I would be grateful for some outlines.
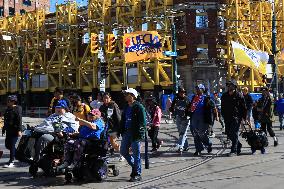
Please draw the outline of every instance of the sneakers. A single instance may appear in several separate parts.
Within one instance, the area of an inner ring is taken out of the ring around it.
[[[265,148],[262,148],[261,150],[261,154],[265,154]]]
[[[119,161],[121,162],[125,161],[125,158],[121,155],[120,154]]]
[[[163,141],[160,141],[160,142],[157,148],[159,149],[159,147],[160,149],[163,143]]]
[[[283,127],[280,127],[280,130],[283,130]]]
[[[192,155],[196,156],[200,156],[201,154],[201,152],[197,151]]]
[[[237,149],[237,155],[240,155],[241,151],[242,145],[243,144],[239,143]]]
[[[129,182],[137,182],[142,180],[142,177],[139,175],[135,176],[134,176],[130,178]]]
[[[274,146],[275,148],[278,144],[278,138],[275,138],[274,141]]]
[[[256,149],[251,149],[252,153],[252,155],[254,155],[256,151]]]
[[[9,162],[2,167],[6,168],[11,168],[15,167],[14,162]]]
[[[209,138],[215,138],[215,133],[213,131],[211,134],[210,132]]]
[[[227,154],[228,157],[232,157],[237,156],[237,153],[231,152]]]
[[[212,151],[212,144],[208,146],[207,151],[209,153],[213,152]]]
[[[150,151],[153,152],[157,152],[157,150],[158,149],[154,148]]]

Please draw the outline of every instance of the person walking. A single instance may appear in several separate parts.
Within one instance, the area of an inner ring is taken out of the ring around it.
[[[214,123],[213,122],[214,118],[215,105],[213,101],[208,97],[204,94],[205,90],[205,86],[203,84],[199,84],[195,89],[196,89],[196,94],[193,98],[191,102],[190,108],[191,122],[191,132],[194,138],[194,142],[196,151],[194,154],[196,156],[200,155],[203,150],[205,145],[207,148],[208,153],[212,153],[212,143],[208,137],[207,132],[208,134],[209,125]]]
[[[58,87],[56,87],[54,92],[54,96],[51,101],[48,111],[48,115],[50,115],[54,113],[55,113],[55,107],[57,104],[59,100],[65,100],[69,109],[70,109],[71,105],[69,100],[68,99],[64,97],[64,92],[62,88]]]
[[[17,104],[17,96],[15,95],[9,95],[7,101],[7,108],[4,114],[4,126],[2,129],[2,137],[5,133],[6,134],[5,143],[6,148],[10,151],[10,158],[7,164],[4,165],[4,168],[10,168],[14,167],[14,163],[16,150],[16,144],[18,140],[18,138],[22,136],[22,107],[18,105]]]
[[[280,130],[283,130],[284,126],[283,124],[284,114],[284,95],[282,94],[281,93],[279,100],[276,101],[275,106],[276,106],[275,108],[278,114],[279,118],[280,126]]]
[[[186,136],[184,137],[188,124],[188,118],[187,120],[189,106],[190,104],[188,99],[186,95],[186,90],[183,88],[179,88],[177,96],[174,99],[172,105],[170,109],[173,114],[176,118],[176,124],[179,135],[178,144],[179,147],[178,152],[187,151],[188,151],[189,147],[189,144]],[[184,142],[182,141],[185,140]]]
[[[172,118],[172,114],[170,110],[170,108],[172,104],[171,96],[169,94],[166,101],[166,109],[167,119],[166,119],[169,124],[169,120],[173,119]]]
[[[87,120],[88,113],[92,110],[90,108],[88,105],[84,103],[82,103],[82,100],[80,96],[78,95],[77,95],[73,97],[74,105],[73,109],[71,113],[72,113],[77,117],[84,120]],[[82,121],[80,125],[84,124],[82,123]]]
[[[146,110],[148,113],[149,117],[148,126],[147,126],[149,130],[148,129],[148,134],[151,139],[152,143],[152,148],[151,152],[157,152],[157,151],[160,147],[162,144],[164,142],[158,139],[159,129],[161,123],[162,111],[154,97],[152,97],[147,99],[146,100]]]
[[[250,118],[251,120],[252,112],[253,104],[253,100],[251,96],[248,91],[248,88],[246,87],[244,87],[243,90],[242,90],[246,105],[247,111],[247,118],[246,118],[249,124],[251,123]]]
[[[141,175],[142,171],[141,162],[141,156],[140,151],[141,141],[144,139],[146,130],[146,115],[145,108],[136,100],[138,96],[138,92],[132,88],[128,88],[130,89],[125,90],[125,100],[128,102],[122,114],[120,128],[119,134],[120,133],[122,137],[120,152],[123,157],[127,160],[128,164],[132,167],[132,171],[130,177],[131,177],[129,181],[132,182],[141,181],[142,179]],[[132,155],[129,154],[130,146],[132,151]]]
[[[97,95],[97,100],[92,101],[90,104],[91,108],[94,109],[99,109],[100,107],[103,103],[102,91],[101,93],[100,91]]]
[[[223,122],[223,119],[221,113],[221,100],[218,93],[214,93],[214,101],[217,113],[215,115],[214,120],[219,121],[221,125],[222,129],[223,131],[225,127],[225,126]]]
[[[278,138],[276,137],[272,127],[273,117],[273,103],[271,98],[270,95],[268,87],[263,87],[262,90],[262,96],[258,101],[257,107],[257,111],[259,111],[261,119],[260,118],[261,127],[260,129],[266,133],[268,132],[271,137],[273,137],[274,142],[274,146],[277,146],[278,144]]]
[[[117,142],[118,137],[119,125],[119,124],[121,120],[121,113],[119,108],[117,104],[113,101],[112,100],[110,93],[107,93],[107,92],[103,94],[103,103],[99,109],[102,115],[102,117],[108,128],[107,132],[109,136],[110,144],[111,144],[114,151],[119,152],[120,150],[120,146]],[[124,160],[122,159],[124,158],[120,157],[120,161]]]
[[[232,141],[231,152],[227,155],[230,156],[239,155],[241,152],[242,145],[239,140],[238,137],[238,133],[240,128],[241,122],[246,120],[247,117],[245,100],[242,94],[237,91],[237,85],[234,81],[230,81],[226,83],[227,88],[227,92],[224,93],[221,97],[221,113],[224,119],[225,125],[225,132],[230,140]]]

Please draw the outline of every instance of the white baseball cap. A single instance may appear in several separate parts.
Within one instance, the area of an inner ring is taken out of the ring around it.
[[[128,89],[123,92],[133,94],[135,97],[136,99],[138,97],[138,93],[135,89],[131,88]]]

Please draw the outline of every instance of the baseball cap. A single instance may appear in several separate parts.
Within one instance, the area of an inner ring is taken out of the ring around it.
[[[16,95],[9,95],[7,99],[8,101],[12,101],[17,102],[18,100]]]
[[[67,103],[65,100],[59,100],[56,106],[54,107],[57,108],[66,108],[64,109],[68,108]]]
[[[128,89],[123,92],[133,94],[135,97],[136,99],[138,97],[138,93],[135,89],[131,88]]]
[[[202,84],[200,84],[196,86],[196,88],[201,89],[204,91],[205,90],[205,86]]]
[[[98,116],[101,117],[101,113],[99,109],[94,109],[90,111],[89,114],[94,116]]]

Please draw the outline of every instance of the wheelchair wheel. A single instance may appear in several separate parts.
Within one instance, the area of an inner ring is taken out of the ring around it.
[[[73,176],[71,172],[66,172],[65,175],[65,179],[66,183],[71,183]]]
[[[31,164],[33,165],[30,165],[29,169],[29,173],[34,177],[38,176],[37,175],[38,170],[38,166]]]
[[[94,173],[94,177],[97,181],[101,182],[106,179],[107,179],[108,173],[108,167],[107,163],[103,160],[98,160],[95,164],[91,171]]]

